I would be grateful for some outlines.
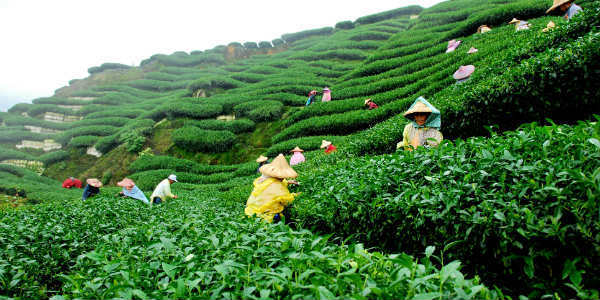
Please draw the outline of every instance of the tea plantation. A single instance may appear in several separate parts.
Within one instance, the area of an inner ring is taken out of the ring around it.
[[[408,6],[350,20],[336,20],[332,26],[284,34],[270,41],[233,42],[210,49],[154,55],[134,67],[111,62],[89,67],[87,77],[73,80],[50,96],[15,105],[0,116],[0,299],[431,299],[598,299],[600,282],[600,102],[600,1],[577,1],[585,10],[570,20],[546,12],[552,0],[452,0],[427,8]],[[296,145],[305,150],[306,162],[295,167],[300,184],[291,191],[299,194],[278,223],[270,224],[243,214],[257,171],[256,157],[288,154]],[[409,151],[395,150],[407,121],[402,114],[421,95],[441,111],[444,142],[438,147]],[[171,187],[178,198],[152,207],[134,199],[117,197],[115,183],[128,176],[149,196],[155,186],[171,173],[180,180]],[[100,179],[105,185],[99,195],[82,202],[80,189],[61,189],[61,181],[70,176]],[[309,91],[330,87],[333,101],[305,105]],[[463,64],[477,67],[468,81],[457,83],[451,76]],[[324,139],[334,142],[339,151],[326,156],[319,147]],[[511,18],[528,20],[532,29],[516,32]],[[456,51],[445,53],[449,39],[462,41]],[[367,111],[363,102],[370,97],[380,108]],[[492,32],[476,33],[479,25],[490,25]],[[556,24],[554,30],[542,31],[550,20]],[[468,55],[471,46],[479,50]]]

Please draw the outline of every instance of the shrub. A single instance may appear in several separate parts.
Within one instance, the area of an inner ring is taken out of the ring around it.
[[[228,151],[234,145],[237,140],[235,134],[229,131],[221,131],[205,130],[195,127],[184,127],[173,131],[172,140],[178,147],[190,151],[211,152],[215,152],[215,153]]]
[[[355,26],[353,22],[351,21],[342,21],[335,24],[335,26],[336,29],[344,30],[353,29]]]
[[[241,43],[237,42],[232,42],[227,45],[229,47],[239,48],[243,48],[243,45]]]
[[[248,117],[252,120],[256,122],[270,121],[276,119],[280,117],[283,111],[283,105],[281,102],[270,100],[256,100],[242,103],[235,106],[234,111],[237,118]]]
[[[86,148],[92,146],[98,141],[99,137],[97,136],[85,135],[81,135],[83,136],[77,136],[72,138],[68,144],[71,147],[82,148]]]
[[[9,113],[18,114],[24,113],[28,112],[31,107],[33,107],[33,105],[28,103],[18,103],[9,108],[8,111]]]
[[[18,143],[23,140],[42,141],[48,139],[53,136],[49,134],[41,134],[23,130],[0,130],[0,143]]]
[[[273,40],[272,39],[272,43],[274,47],[276,47],[283,46],[285,43],[286,42],[282,39],[278,38]]]
[[[177,103],[173,102],[175,103],[170,103],[163,106],[161,108],[169,119],[182,118],[202,119],[207,118],[212,118],[217,116],[222,113],[223,110],[221,105],[215,104],[208,104],[204,103],[200,104],[182,103]]]
[[[56,97],[48,97],[44,98],[37,98],[33,100],[32,101],[33,104],[43,104],[62,105],[78,105],[87,104],[87,103],[80,100],[75,99],[71,99]]]
[[[135,109],[127,109],[119,108],[117,109],[113,109],[100,111],[92,113],[86,115],[85,119],[94,119],[112,117],[120,117],[133,119],[143,114],[144,112],[143,110]]]
[[[255,123],[253,121],[244,119],[229,121],[215,120],[185,120],[185,126],[194,126],[202,129],[211,130],[223,130],[230,131],[236,134],[253,131],[255,127]]]
[[[256,42],[246,42],[243,44],[246,49],[258,49],[258,46]]]
[[[329,35],[333,33],[333,28],[331,27],[325,27],[321,28],[309,30],[293,33],[285,34],[281,37],[286,43],[290,43],[313,36],[325,35]],[[275,45],[275,40],[274,43]]]
[[[341,136],[311,136],[307,137],[303,137],[287,140],[283,142],[270,146],[265,154],[269,157],[274,157],[280,153],[288,154],[291,150],[297,146],[306,151],[319,150],[322,140],[326,140],[330,141],[335,145],[343,145],[345,141],[345,137]]]
[[[78,114],[71,109],[70,109],[51,104],[35,104],[30,107],[28,113],[31,116],[37,116],[44,113],[48,112],[52,112],[65,115],[74,115]]]
[[[107,136],[99,138],[97,142],[94,147],[101,153],[107,153],[119,145],[118,137],[117,133],[113,135]]]
[[[49,152],[42,155],[38,157],[39,160],[43,162],[46,166],[59,162],[63,161],[69,158],[69,153],[66,151],[62,150],[58,150],[58,151]]]
[[[23,152],[18,151],[13,149],[7,148],[0,146],[0,161],[9,160],[36,160],[36,158],[30,154]]]
[[[116,69],[128,69],[132,67],[130,66],[118,63],[103,63],[102,65],[88,68],[88,72],[89,74],[93,74],[105,71],[105,70]]]
[[[175,171],[192,173],[197,174],[210,174],[224,172],[231,172],[237,170],[241,165],[210,165],[197,163],[197,162],[185,159],[181,159],[169,156],[153,155],[145,155],[137,158],[133,163],[129,165],[129,170],[134,173],[145,171],[161,169],[170,169]]]
[[[417,14],[424,10],[422,7],[415,5],[409,6],[387,11],[358,18],[355,22],[356,23],[361,25],[374,23],[377,22],[402,16],[407,16]]]
[[[273,47],[274,46],[270,43],[272,42],[266,41],[260,41],[258,45],[259,48],[264,49],[268,49]]]
[[[96,125],[94,126],[85,126],[73,128],[66,131],[56,136],[56,140],[62,144],[65,145],[70,142],[71,138],[81,136],[87,135],[100,136],[108,136],[114,134],[120,129],[117,127],[106,125]]]

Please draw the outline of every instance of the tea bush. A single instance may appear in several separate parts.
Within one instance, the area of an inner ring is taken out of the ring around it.
[[[43,104],[64,105],[80,105],[88,103],[80,100],[75,99],[71,99],[56,97],[46,97],[44,98],[37,98],[32,100],[33,105],[34,104]]]
[[[175,130],[172,135],[172,141],[179,147],[190,151],[215,152],[215,153],[228,151],[237,141],[236,135],[229,131],[222,131],[206,130],[195,127],[190,127],[188,126]]]
[[[229,121],[217,120],[185,120],[185,126],[194,126],[202,129],[213,130],[223,130],[230,131],[236,134],[253,131],[255,127],[255,123],[253,121],[244,119]]]
[[[129,165],[129,171],[135,173],[145,171],[160,169],[170,169],[176,171],[187,172],[197,174],[210,174],[222,172],[231,172],[238,169],[240,165],[211,165],[201,164],[190,160],[175,158],[170,156],[152,155],[144,155],[135,160],[132,164]]]
[[[128,69],[132,67],[130,66],[118,63],[103,63],[102,65],[88,68],[88,72],[89,74],[93,74],[102,72],[106,70],[123,69]]]
[[[98,136],[108,136],[114,134],[120,129],[117,127],[106,125],[96,125],[94,126],[85,126],[73,128],[66,131],[56,136],[56,140],[65,146],[72,138],[79,136],[89,135]]]
[[[351,21],[342,21],[335,24],[335,26],[336,29],[344,30],[353,29],[355,26],[353,22]]]
[[[280,102],[272,100],[256,100],[242,103],[237,105],[233,108],[236,118],[249,117],[252,111],[258,111],[252,115],[254,118],[250,117],[253,121],[272,120],[276,118],[280,117],[283,109],[283,104]]]
[[[39,160],[43,162],[46,166],[49,165],[66,160],[69,158],[69,153],[66,151],[62,150],[58,150],[58,151],[49,152],[42,155],[38,157]]]
[[[275,157],[280,153],[289,154],[290,151],[297,146],[306,151],[314,150],[318,150],[323,140],[331,141],[335,145],[339,145],[344,143],[344,137],[338,136],[310,136],[308,137],[303,137],[291,139],[271,146],[267,151],[266,154],[269,157]]]
[[[424,9],[417,5],[413,5],[383,12],[362,17],[359,18],[354,22],[361,25],[374,23],[377,22],[389,19],[396,18],[403,16],[407,16],[411,15],[418,14]]]
[[[600,224],[597,219],[600,158],[600,125],[587,123],[573,127],[561,126],[539,127],[534,124],[523,126],[520,130],[489,138],[473,138],[445,144],[435,149],[396,153],[392,155],[365,157],[313,163],[320,165],[318,171],[303,173],[300,178],[303,195],[293,203],[293,220],[303,227],[354,239],[385,250],[417,253],[424,244],[439,246],[454,242],[445,255],[452,259],[460,259],[474,272],[486,270],[481,275],[512,295],[523,293],[536,299],[550,291],[556,291],[562,297],[596,298],[599,292],[593,291],[600,279],[594,269],[599,259],[597,252]]]
[[[333,33],[333,28],[331,27],[324,27],[322,28],[308,30],[295,33],[285,34],[284,34],[280,37],[287,43],[292,43],[299,40],[307,38],[312,36],[329,35]]]
[[[46,139],[52,138],[52,134],[41,134],[28,131],[24,130],[0,130],[0,143],[19,143],[23,140],[42,141]]]
[[[92,146],[97,142],[99,138],[98,136],[86,135],[81,135],[83,136],[78,136],[74,137],[69,141],[68,146],[72,147],[81,148],[86,148]]]
[[[86,115],[85,119],[94,119],[112,117],[117,117],[128,118],[132,119],[137,117],[144,113],[144,111],[143,110],[135,109],[126,109],[120,108],[118,109],[113,109],[100,111],[96,112]]]

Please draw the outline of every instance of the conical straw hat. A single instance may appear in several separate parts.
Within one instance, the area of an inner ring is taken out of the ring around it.
[[[486,25],[482,25],[478,27],[477,32],[479,33],[483,33],[491,31],[491,28],[488,26]]]
[[[468,52],[466,53],[471,54],[478,52],[478,49],[473,47],[471,47],[468,51]]]
[[[566,3],[568,3],[572,1],[573,0],[554,0],[553,3],[553,4],[546,12],[547,15],[549,13],[558,7]]]
[[[368,100],[367,98],[364,102],[365,105],[372,100],[370,97]]]
[[[289,152],[303,152],[305,151],[297,146],[292,150]]]
[[[135,185],[134,181],[128,178],[124,178],[123,180],[117,183],[117,185],[123,187],[127,189],[132,189]]]
[[[260,155],[256,160],[257,163],[261,163],[264,162],[268,160],[268,157],[266,157],[262,155]]]
[[[462,66],[453,74],[453,78],[457,80],[461,80],[469,77],[474,72],[475,68],[476,67],[472,65],[468,65],[466,66]]]
[[[103,186],[102,182],[95,178],[91,178],[86,180],[87,184],[99,188]]]
[[[331,142],[326,140],[322,140],[322,143],[320,147],[322,149],[327,147],[333,143]]]
[[[546,28],[545,28],[541,31],[546,32],[547,32],[552,29],[555,28],[556,25],[555,24],[553,21],[551,21],[547,24]]]
[[[521,22],[519,21],[521,20],[519,20],[515,18],[514,18],[507,24],[513,24]]]
[[[290,166],[285,158],[283,154],[279,154],[272,162],[263,166],[259,168],[259,172],[264,175],[268,176],[282,179],[287,178],[296,178],[298,175]]]
[[[420,101],[416,103],[415,104],[415,105],[404,113],[403,115],[406,117],[412,114],[417,113],[432,113],[432,110],[427,105]]]

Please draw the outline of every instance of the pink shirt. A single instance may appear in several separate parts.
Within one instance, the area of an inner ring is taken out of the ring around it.
[[[293,166],[303,162],[305,162],[305,158],[302,152],[294,152],[294,153],[290,159],[290,165]]]

